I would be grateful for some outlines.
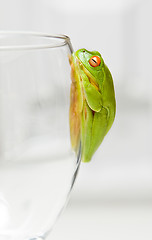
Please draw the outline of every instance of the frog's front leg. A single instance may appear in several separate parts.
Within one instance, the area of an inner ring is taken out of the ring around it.
[[[101,93],[97,90],[95,86],[93,86],[89,80],[89,79],[86,75],[82,69],[80,73],[80,74],[82,82],[82,84],[84,91],[85,98],[88,104],[88,105],[93,111],[98,112],[101,110],[102,106],[102,97]]]

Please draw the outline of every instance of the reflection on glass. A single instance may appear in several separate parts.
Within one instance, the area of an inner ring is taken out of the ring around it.
[[[79,165],[79,153],[77,157],[71,150],[69,127],[69,112],[70,86],[71,82],[70,77],[70,68],[68,56],[72,53],[72,49],[69,38],[65,36],[52,36],[40,34],[24,33],[12,33],[0,33],[0,240],[22,240],[45,239],[49,233],[54,223],[61,211],[67,199],[69,193],[73,185]]]

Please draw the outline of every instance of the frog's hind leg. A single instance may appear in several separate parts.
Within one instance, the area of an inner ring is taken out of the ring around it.
[[[108,123],[108,112],[106,108],[102,107],[103,108],[99,111],[101,112],[94,112],[89,109],[92,112],[89,112],[90,118],[89,123],[87,123],[88,127],[89,128],[84,128],[85,130],[84,138],[85,136],[84,145],[84,150],[82,156],[82,160],[83,162],[87,162],[91,160],[92,156],[100,145],[104,138],[104,137],[106,134]]]

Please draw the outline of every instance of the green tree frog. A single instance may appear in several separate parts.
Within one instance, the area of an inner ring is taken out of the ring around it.
[[[71,143],[74,150],[77,151],[79,147],[80,141],[82,147],[81,158],[83,162],[89,162],[105,136],[111,127],[113,123],[115,117],[116,105],[114,88],[113,81],[111,74],[108,68],[105,64],[99,52],[95,51],[90,52],[85,49],[80,49],[72,54],[70,58],[71,70],[71,76],[72,84],[71,82],[70,105],[70,112],[69,116],[70,120],[70,127]]]

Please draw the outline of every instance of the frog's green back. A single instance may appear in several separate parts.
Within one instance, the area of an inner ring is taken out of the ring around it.
[[[114,121],[115,117],[116,109],[116,105],[115,94],[113,82],[112,76],[107,66],[105,64],[104,66],[104,78],[105,78],[103,82],[103,92],[104,90],[103,99],[103,105],[108,111],[108,123],[106,133],[108,132],[112,125]]]

